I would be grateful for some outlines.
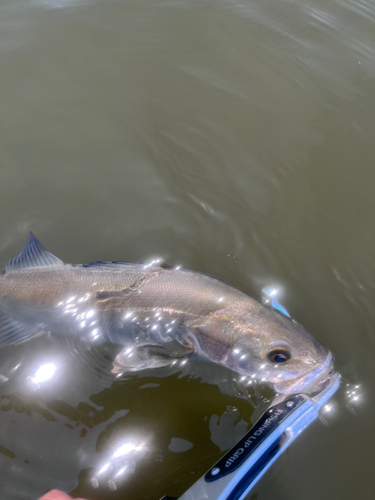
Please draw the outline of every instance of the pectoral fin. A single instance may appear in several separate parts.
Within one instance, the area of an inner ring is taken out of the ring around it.
[[[162,344],[146,344],[137,348],[149,357],[158,357],[168,359],[172,359],[184,357],[193,353],[194,351],[194,347],[190,345],[183,345],[177,341],[173,340]]]
[[[114,360],[112,372],[115,373],[120,373],[128,371],[139,371],[148,368],[155,368],[167,366],[176,360],[188,356],[194,352],[194,347],[189,345],[185,346],[176,341],[172,341],[162,344],[149,344],[137,345],[130,347],[128,346],[121,351]]]
[[[208,359],[213,362],[218,363],[222,362],[226,357],[230,348],[231,348],[233,341],[231,338],[231,324],[224,318],[214,316],[204,321],[197,320],[188,322],[188,326],[193,337],[198,354]]]

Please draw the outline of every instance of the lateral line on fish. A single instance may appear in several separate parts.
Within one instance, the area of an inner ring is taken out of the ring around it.
[[[155,272],[150,276],[145,276],[138,280],[135,280],[133,284],[126,288],[122,290],[118,291],[109,291],[101,290],[96,293],[96,297],[99,301],[103,302],[113,297],[120,297],[128,294],[137,292],[140,288],[143,283],[147,284],[149,282],[156,276],[160,274],[160,272]]]

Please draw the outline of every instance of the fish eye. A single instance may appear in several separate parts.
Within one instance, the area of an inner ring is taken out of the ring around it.
[[[291,358],[291,354],[288,350],[280,348],[276,348],[271,351],[268,355],[268,359],[272,362],[277,364],[286,362],[287,361]]]

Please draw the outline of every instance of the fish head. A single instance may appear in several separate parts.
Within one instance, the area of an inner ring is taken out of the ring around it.
[[[333,370],[334,357],[327,347],[315,339],[300,325],[293,320],[271,308],[260,305],[256,315],[246,315],[238,326],[240,332],[228,355],[227,362],[228,366],[240,373],[268,383],[279,393],[290,395],[303,392],[310,393],[317,392],[323,389],[328,383]]]

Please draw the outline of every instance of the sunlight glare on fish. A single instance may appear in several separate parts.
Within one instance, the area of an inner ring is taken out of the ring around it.
[[[143,265],[143,269],[147,269],[148,267],[152,267],[152,266],[161,262],[162,262],[163,259],[159,258],[157,259],[155,259]]]

